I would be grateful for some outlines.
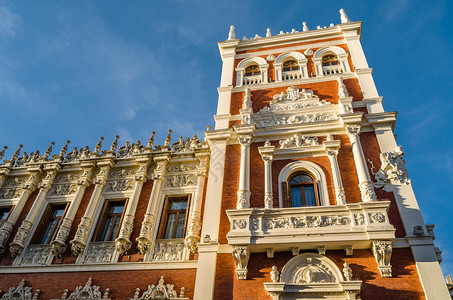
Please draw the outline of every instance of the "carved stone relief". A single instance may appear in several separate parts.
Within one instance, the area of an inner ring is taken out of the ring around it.
[[[49,193],[49,196],[56,196],[74,194],[76,191],[76,186],[77,185],[68,183],[66,184],[57,184],[53,185]]]
[[[295,228],[312,228],[323,227],[336,226],[349,225],[351,221],[349,217],[339,216],[304,216],[300,217],[284,217],[280,218],[264,219],[263,222],[264,228],[270,230],[274,229]]]
[[[115,250],[115,243],[113,242],[92,242],[94,243],[90,243],[88,247],[87,252],[83,260],[83,263],[108,263],[112,262],[113,255]]]
[[[181,187],[188,186],[196,184],[195,183],[193,179],[193,175],[184,174],[182,175],[178,175],[168,176],[167,179],[165,187]]]
[[[295,133],[292,137],[285,140],[282,140],[278,143],[280,144],[280,149],[291,148],[313,146],[319,145],[317,137],[308,137],[304,136],[300,133]]]
[[[369,213],[370,224],[371,223],[384,223],[386,222],[386,218],[384,214],[382,213]]]
[[[383,277],[390,277],[392,276],[390,260],[391,260],[392,250],[392,242],[388,240],[373,240],[372,245],[372,250],[376,260],[378,264],[378,269],[380,270],[382,278]]]
[[[50,245],[29,245],[26,250],[24,254],[20,263],[22,265],[43,265],[47,264],[47,260],[51,253],[51,249]]]
[[[197,166],[195,165],[179,165],[175,166],[171,166],[167,167],[166,171],[169,172],[180,172],[191,171],[195,170]]]
[[[103,299],[108,299],[109,297],[110,290],[109,288],[105,289],[105,291],[103,295],[100,290],[100,286],[93,285],[91,280],[93,279],[89,278],[85,285],[76,287],[75,291],[69,295],[69,297],[66,295],[70,292],[66,289],[63,293],[62,299],[69,299],[80,300],[84,299],[88,300]]]
[[[183,252],[185,245],[183,240],[156,240],[154,250],[153,257],[152,259],[156,261],[178,261],[183,259]]]
[[[233,223],[233,229],[245,229],[247,226],[247,221],[245,220],[234,220]]]
[[[118,179],[120,180],[107,181],[106,188],[105,192],[114,192],[131,190],[134,188],[133,187],[128,179]]]
[[[245,280],[247,276],[247,269],[248,261],[250,256],[250,252],[248,248],[248,246],[233,246],[232,254],[236,265],[236,273],[239,280]]]
[[[32,287],[29,287],[24,284],[26,284],[25,279],[22,279],[22,280],[17,287],[10,287],[9,291],[2,296],[1,300],[33,300],[38,299],[40,292],[38,288],[33,294],[32,291]]]
[[[379,188],[384,187],[384,190],[391,191],[390,187],[386,185],[392,182],[396,182],[406,184],[412,183],[408,177],[408,172],[405,165],[405,160],[403,159],[404,153],[402,147],[398,146],[394,151],[380,153],[380,157],[381,167],[377,172],[374,172],[374,167],[373,163],[369,160],[372,167],[371,169],[372,173],[375,177],[375,187]]]
[[[140,289],[137,288],[133,299],[146,300],[158,299],[162,299],[177,300],[175,299],[184,300],[189,300],[185,296],[185,288],[181,286],[179,297],[177,293],[174,289],[174,284],[164,284],[163,276],[161,276],[159,281],[157,285],[148,285],[148,289],[143,292],[142,296],[139,297]]]

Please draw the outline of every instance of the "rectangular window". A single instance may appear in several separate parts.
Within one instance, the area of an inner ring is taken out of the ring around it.
[[[163,239],[175,239],[184,238],[187,221],[188,217],[189,201],[189,196],[184,196],[182,197],[168,197],[165,202],[164,209],[159,229],[158,238]]]
[[[6,208],[0,208],[0,229],[3,225],[7,220],[14,207],[8,207]]]
[[[65,204],[59,204],[57,205],[53,204],[49,204],[46,209],[42,218],[38,226],[32,241],[32,244],[50,244],[56,236],[59,227],[69,205],[69,203]]]
[[[121,224],[125,208],[127,201],[123,200],[118,201],[106,200],[101,216],[100,221],[94,237],[94,241],[114,241],[117,237]]]

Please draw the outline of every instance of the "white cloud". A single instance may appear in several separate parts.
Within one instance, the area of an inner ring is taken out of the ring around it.
[[[7,37],[14,37],[16,34],[16,28],[18,24],[20,21],[20,17],[12,12],[8,7],[4,6],[0,6],[0,36]]]

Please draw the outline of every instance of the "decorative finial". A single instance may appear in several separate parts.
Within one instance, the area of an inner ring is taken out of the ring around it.
[[[168,131],[168,135],[166,137],[164,144],[165,146],[169,147],[171,142],[171,135],[172,131],[170,128]]]
[[[150,148],[154,147],[153,146],[154,142],[155,131],[152,131],[152,134],[148,141],[148,145],[146,145]]]
[[[211,126],[209,125],[206,126],[207,131],[209,131],[211,128]]]
[[[102,142],[104,139],[104,137],[100,137],[100,141],[97,143],[95,148],[94,153],[97,154],[100,152],[102,146]]]
[[[232,25],[231,24],[229,33],[228,38],[228,40],[234,40],[235,38],[235,30],[234,32],[235,27]]]
[[[329,26],[330,28],[336,26],[332,23],[331,22]]]
[[[114,151],[112,152],[116,151],[118,143],[118,139],[121,137],[118,135],[117,136],[116,134],[115,139],[112,143],[110,151]]]
[[[327,141],[333,141],[333,137],[332,134],[329,133],[326,138]]]
[[[55,145],[55,142],[52,141],[50,146],[47,148],[45,153],[43,157],[46,159],[49,157],[52,151],[53,145]]]
[[[250,88],[247,87],[245,90],[245,94],[243,102],[243,107],[241,108],[245,109],[252,108],[252,105],[250,93]]]
[[[306,22],[301,23],[303,24],[303,30],[304,32],[309,30]]]
[[[270,141],[268,140],[270,139],[266,139],[266,140],[264,144],[265,147],[270,147],[271,145]]]
[[[346,281],[350,281],[352,277],[352,269],[350,268],[348,263],[346,261],[343,266],[344,266],[343,271],[344,276],[346,280]]]
[[[65,144],[62,148],[60,152],[60,156],[62,157],[66,154],[70,140],[67,140]]]
[[[318,24],[317,29],[321,29],[321,26],[319,25]]]
[[[275,266],[272,266],[272,269],[270,273],[271,277],[271,280],[274,282],[278,282],[279,278],[279,271],[277,270],[277,266],[273,265]]]
[[[341,16],[341,23],[346,23],[350,22],[350,21],[343,8],[342,7],[339,11]]]
[[[266,37],[268,37],[272,36],[271,31],[271,29],[269,28],[267,28]]]
[[[4,146],[2,151],[0,151],[0,162],[3,157],[5,153],[5,150],[9,148],[6,146]]]
[[[349,94],[347,89],[345,85],[341,76],[337,78],[338,84],[338,95],[340,98],[349,97]]]

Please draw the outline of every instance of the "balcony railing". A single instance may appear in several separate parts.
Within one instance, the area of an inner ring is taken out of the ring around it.
[[[243,85],[251,85],[260,84],[261,82],[261,75],[254,75],[256,76],[252,76],[244,77],[243,80]]]
[[[340,64],[337,65],[325,66],[322,67],[323,73],[325,76],[328,75],[339,74],[343,73],[343,70]]]
[[[387,212],[390,202],[385,200],[377,202],[366,202],[336,206],[267,209],[239,209],[227,211],[231,226],[227,237],[230,245],[250,245],[251,251],[258,252],[271,248],[280,251],[290,250],[294,247],[311,249],[323,246],[329,249],[342,249],[346,247],[366,249],[370,247],[372,240],[393,240],[395,228],[389,222]]]
[[[301,76],[300,71],[290,71],[288,72],[283,72],[282,75],[282,79],[283,81],[287,81],[301,79]]]

